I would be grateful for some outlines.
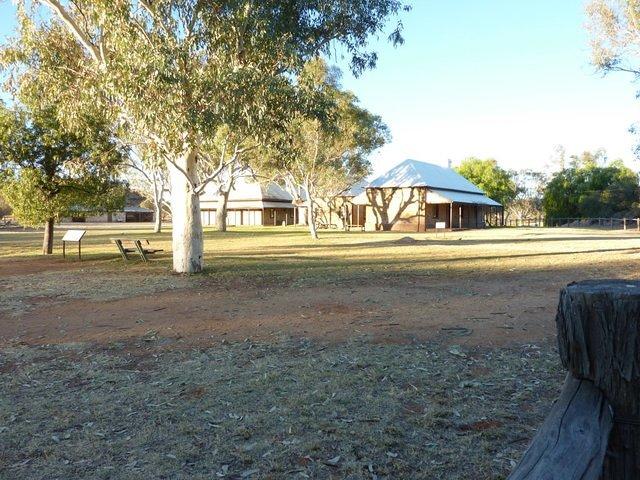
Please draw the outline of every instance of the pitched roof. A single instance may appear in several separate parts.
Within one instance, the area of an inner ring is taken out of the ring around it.
[[[426,200],[427,203],[451,203],[449,202],[494,206],[500,206],[502,205],[483,194],[437,189],[429,189]]]
[[[237,178],[229,195],[228,201],[262,201],[291,202],[294,198],[276,183],[272,182],[261,183],[251,176]],[[206,186],[200,200],[206,202],[218,201],[217,187],[214,183]]]
[[[407,159],[396,166],[381,176],[369,183],[368,188],[401,187],[426,187],[479,194],[485,194],[482,190],[459,174],[451,169],[428,163],[411,159]]]
[[[342,196],[349,197],[349,196],[354,197],[365,191],[366,187],[368,186],[368,182],[365,180],[363,180],[357,183],[356,183],[341,193]]]

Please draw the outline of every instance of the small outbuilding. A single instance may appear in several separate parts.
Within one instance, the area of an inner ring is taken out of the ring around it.
[[[135,191],[128,191],[125,196],[125,204],[123,209],[119,211],[110,212],[98,215],[87,214],[82,207],[78,207],[75,215],[69,218],[62,219],[63,222],[112,223],[111,222],[154,222],[154,210],[140,206],[145,200],[143,195]]]
[[[365,230],[424,231],[436,228],[436,223],[448,229],[482,228],[488,225],[502,225],[504,221],[503,208],[501,204],[491,199],[478,187],[453,170],[429,163],[409,159],[404,161],[367,185],[364,191],[351,200],[353,206],[359,205],[365,208]]]
[[[235,181],[234,187],[230,191],[227,204],[227,226],[242,226],[261,225],[265,226],[290,225],[297,223],[297,209],[293,202],[293,197],[275,182],[261,183],[251,177],[241,177]],[[211,183],[205,189],[200,199],[202,225],[215,225],[218,206],[217,186]]]

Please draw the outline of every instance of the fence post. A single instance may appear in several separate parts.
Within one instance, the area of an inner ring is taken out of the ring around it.
[[[625,218],[623,218],[623,228],[626,232],[627,228],[627,219]]]
[[[640,324],[637,320],[637,313],[640,309],[640,281],[616,280],[591,280],[571,284],[562,290],[556,317],[559,352],[562,363],[569,372],[560,397],[511,476],[509,480],[559,479],[578,478],[585,480],[630,480],[640,478],[640,344],[637,340],[640,334]]]

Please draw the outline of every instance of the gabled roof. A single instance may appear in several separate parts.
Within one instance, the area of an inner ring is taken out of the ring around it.
[[[273,182],[263,183],[259,182],[251,177],[240,177],[235,183],[229,195],[229,201],[248,200],[275,201],[286,201],[291,202],[294,198],[277,184]]]
[[[241,177],[236,180],[232,189],[229,194],[228,201],[261,201],[290,202],[294,199],[292,196],[277,184],[273,182],[260,182],[252,176]],[[205,188],[201,198],[201,202],[217,202],[218,197],[216,184],[208,184]]]
[[[368,186],[368,182],[365,180],[363,180],[353,185],[343,192],[341,194],[342,196],[349,197],[354,197],[360,194],[365,191],[366,187]]]
[[[451,190],[479,194],[485,194],[482,190],[459,174],[451,169],[428,163],[411,159],[407,159],[390,170],[386,173],[370,182],[368,188],[403,187],[428,187],[438,189]]]

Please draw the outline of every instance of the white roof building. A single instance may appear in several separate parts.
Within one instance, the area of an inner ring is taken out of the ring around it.
[[[431,204],[446,203],[461,203],[501,207],[500,203],[489,198],[481,189],[453,170],[429,163],[411,159],[407,159],[396,166],[381,176],[376,178],[367,184],[365,189],[376,188],[415,188],[422,187],[427,189],[427,195],[426,202]],[[353,203],[365,204],[369,201],[365,190],[353,199]]]
[[[253,177],[241,177],[235,181],[234,185],[229,194],[228,203],[228,209],[253,209],[276,208],[294,208],[292,196],[277,184],[273,182],[262,183]],[[217,185],[213,184],[209,184],[205,188],[201,198],[201,207],[216,209],[218,200]]]

